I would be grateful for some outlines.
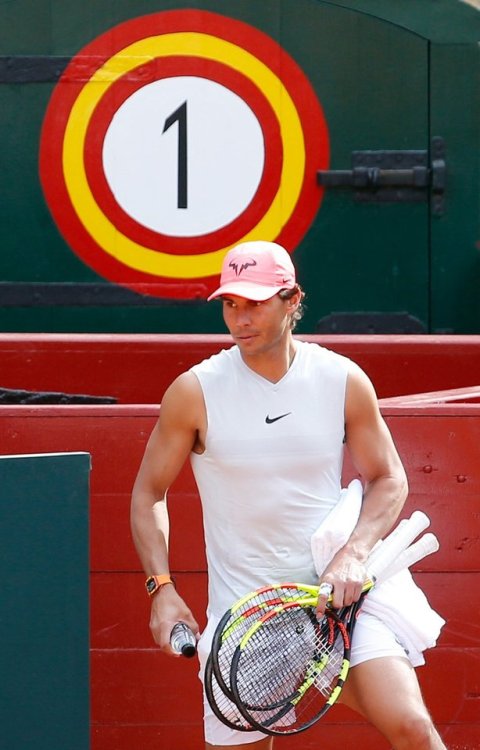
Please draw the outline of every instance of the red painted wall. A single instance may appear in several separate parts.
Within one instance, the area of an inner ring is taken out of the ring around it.
[[[228,335],[67,334],[5,334],[0,334],[0,388],[32,389],[115,396],[121,403],[159,403],[165,389],[174,377],[203,358],[232,344]],[[358,336],[348,335],[310,336],[300,338],[317,342],[351,358],[364,368],[374,383],[380,398],[405,394],[478,385],[480,378],[480,336],[396,336],[374,335]]]
[[[0,407],[1,450],[3,454],[78,450],[92,453],[91,502],[91,616],[92,750],[159,750],[197,750],[202,747],[201,696],[195,661],[169,660],[155,649],[148,630],[148,603],[143,586],[143,578],[129,534],[129,495],[148,435],[155,422],[158,406],[125,404],[112,406]],[[480,603],[478,577],[480,566],[480,469],[477,450],[480,443],[480,404],[462,403],[406,406],[390,402],[383,410],[408,472],[411,492],[404,515],[419,507],[428,513],[441,544],[440,551],[415,567],[415,574],[436,609],[448,620],[436,649],[427,653],[427,666],[418,671],[431,712],[448,746],[454,750],[477,750],[480,745]],[[93,368],[102,373],[96,393],[106,393],[102,388],[119,378],[118,394],[142,394],[145,380],[151,388],[158,381],[160,393],[167,373],[187,364],[200,349],[217,346],[218,341],[188,337],[181,352],[177,337],[165,341],[165,349],[150,337],[115,337],[111,348],[103,341],[75,340],[37,341],[33,351],[31,337],[26,348],[20,340],[16,354],[13,340],[8,341],[9,383],[0,386],[89,392],[97,382]],[[190,470],[186,468],[169,494],[172,523],[172,567],[180,589],[202,624],[204,620],[206,581],[200,510]],[[300,736],[282,740],[282,747],[309,750],[332,741],[365,750],[389,748],[377,733],[344,707],[335,707],[319,726]],[[422,366],[435,365],[428,390],[444,388],[446,376],[463,375],[452,387],[475,384],[474,375],[463,364],[480,359],[480,336],[465,343],[465,354],[456,342],[446,342],[448,351],[442,354],[440,345],[426,337],[431,358],[424,354]],[[388,392],[399,373],[391,371],[404,359],[406,371],[423,356],[417,342],[392,341],[391,356],[385,339],[380,352],[375,337],[367,337],[363,367],[370,351],[374,370],[378,371],[379,392]],[[18,375],[30,372],[31,383],[15,383],[13,363],[16,359]],[[40,386],[34,372],[50,375],[49,384]],[[362,341],[348,340],[351,357]],[[380,383],[382,363],[387,385]],[[412,383],[413,372],[406,379],[405,389]],[[347,461],[345,482],[352,474]],[[421,372],[422,383],[428,381],[428,373]]]

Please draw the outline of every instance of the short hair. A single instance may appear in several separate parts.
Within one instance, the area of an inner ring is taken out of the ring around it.
[[[297,308],[294,312],[291,318],[290,323],[290,327],[292,331],[296,328],[297,324],[302,318],[304,314],[305,310],[303,303],[305,297],[305,293],[299,284],[295,284],[295,286],[291,289],[284,289],[279,292],[278,295],[282,300],[290,300],[293,296],[299,292],[301,296],[299,304]]]

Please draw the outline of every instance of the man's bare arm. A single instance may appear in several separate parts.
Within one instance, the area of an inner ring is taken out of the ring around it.
[[[408,486],[405,471],[388,428],[381,415],[373,386],[363,371],[354,364],[348,378],[346,400],[346,442],[354,464],[364,483],[364,495],[361,512],[355,528],[346,544],[335,556],[322,576],[322,580],[334,584],[334,606],[338,607],[349,604],[358,599],[366,573],[365,563],[373,547],[393,526],[402,509],[408,494]],[[323,611],[325,602],[321,601],[319,611]]]
[[[158,421],[149,439],[132,493],[131,510],[131,525],[133,540],[146,575],[169,573],[168,548],[169,525],[166,498],[168,489],[178,475],[197,440],[202,421],[203,397],[197,380],[192,373],[186,373],[173,382],[163,398]],[[170,584],[161,588],[152,598],[152,610],[150,626],[155,640],[163,648],[169,651],[168,642],[171,629],[178,620],[186,621],[194,631],[198,633],[198,626],[189,609]]]

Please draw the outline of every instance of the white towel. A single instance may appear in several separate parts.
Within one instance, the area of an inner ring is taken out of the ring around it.
[[[321,575],[334,555],[346,542],[351,535],[357,523],[362,504],[363,491],[362,484],[357,478],[350,482],[347,489],[342,489],[339,500],[311,537],[311,549],[317,575]]]
[[[406,569],[387,580],[378,583],[365,599],[362,610],[376,616],[390,628],[407,652],[413,664],[417,665],[424,662],[422,652],[434,646],[445,621],[431,607],[425,595],[412,578],[410,571]],[[338,550],[347,542],[357,523],[361,508],[363,489],[359,480],[354,480],[341,493],[339,501],[319,527],[311,537],[311,548],[316,571],[318,576],[322,574]]]
[[[388,579],[377,584],[369,593],[365,599],[362,610],[376,616],[390,628],[404,648],[413,664],[418,665],[424,663],[422,652],[435,645],[445,621],[430,605],[424,593],[415,582],[409,570],[405,569]]]

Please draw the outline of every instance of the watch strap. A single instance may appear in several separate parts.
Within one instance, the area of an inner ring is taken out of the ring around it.
[[[145,585],[147,592],[150,597],[157,593],[159,589],[168,584],[174,585],[174,582],[169,574],[155,574],[148,577],[145,583]]]

